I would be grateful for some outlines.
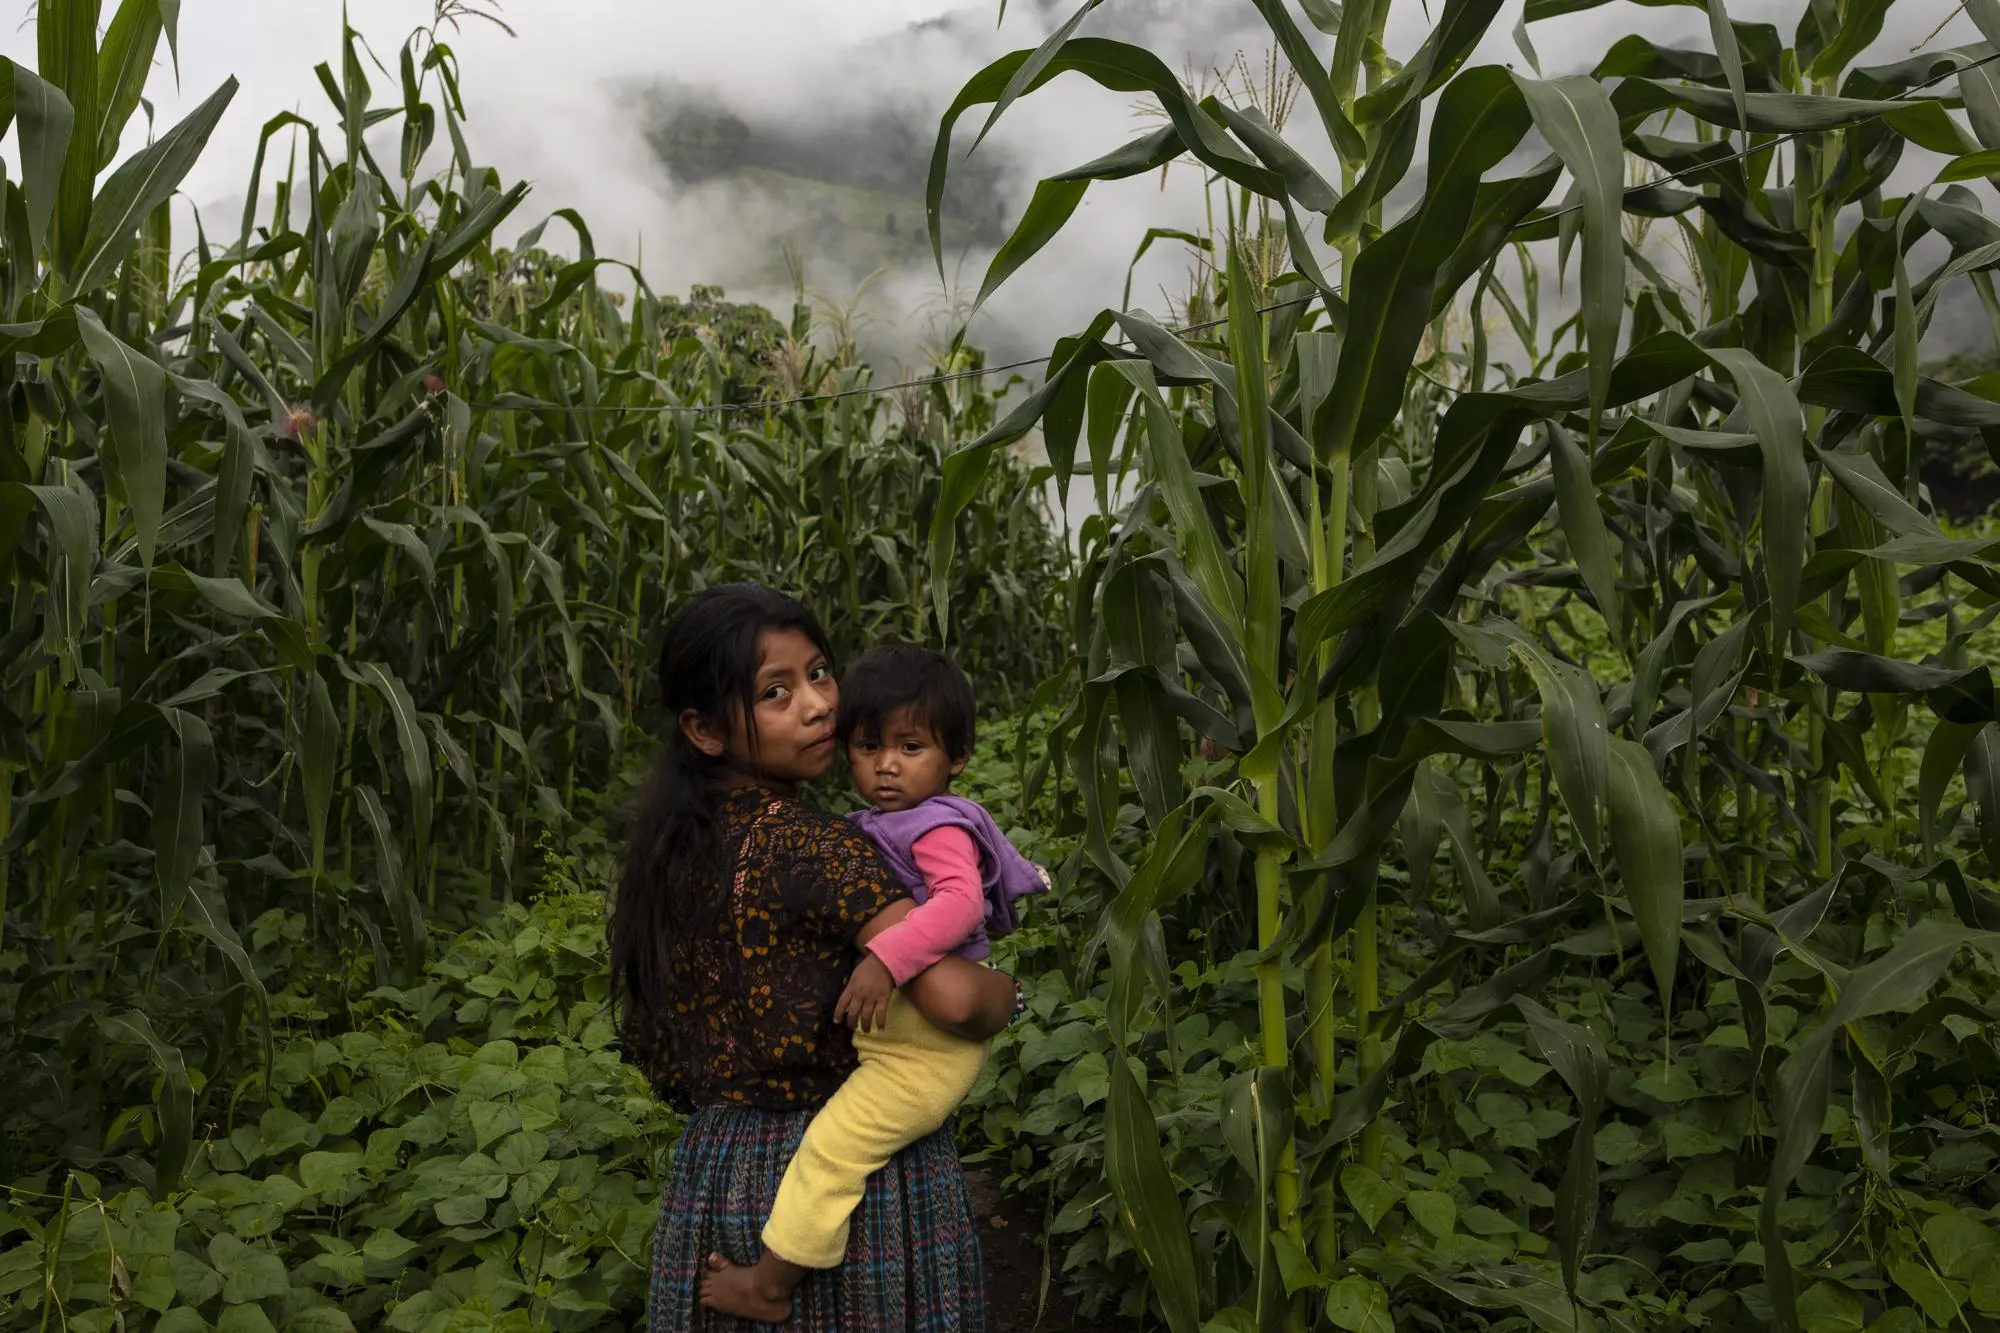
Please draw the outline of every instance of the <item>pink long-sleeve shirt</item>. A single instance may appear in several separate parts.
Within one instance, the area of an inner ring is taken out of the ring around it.
[[[934,829],[912,843],[911,852],[928,890],[928,899],[870,941],[866,949],[884,964],[899,987],[966,943],[987,915],[978,845],[964,828],[948,825]]]

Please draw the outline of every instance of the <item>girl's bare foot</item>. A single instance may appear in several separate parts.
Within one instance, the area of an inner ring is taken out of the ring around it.
[[[756,1268],[734,1265],[718,1254],[711,1254],[700,1283],[699,1300],[704,1307],[758,1322],[776,1324],[788,1323],[792,1315],[791,1286],[782,1279],[772,1281]]]

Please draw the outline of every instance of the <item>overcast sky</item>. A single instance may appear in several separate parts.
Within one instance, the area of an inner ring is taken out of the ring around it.
[[[645,93],[664,84],[701,87],[754,125],[828,117],[891,106],[922,125],[926,143],[940,113],[969,74],[1003,51],[1035,44],[1068,11],[1049,0],[1012,0],[1002,27],[993,0],[508,0],[503,13],[517,37],[475,21],[450,40],[460,55],[474,156],[535,188],[503,240],[559,207],[576,207],[591,224],[601,253],[643,261],[655,289],[682,292],[693,282],[735,283],[732,294],[785,302],[788,292],[744,289],[737,280],[770,233],[730,188],[682,186],[669,178],[643,140]],[[338,62],[341,3],[329,0],[182,0],[178,89],[164,51],[151,89],[163,128],[233,73],[243,86],[185,189],[215,233],[232,234],[261,124],[286,109],[325,121],[332,113],[312,71],[320,61]],[[998,352],[1035,351],[1119,298],[1128,259],[1148,225],[1189,225],[1201,216],[1196,174],[1178,167],[1163,185],[1157,176],[1096,186],[1067,231],[1009,284],[973,329]],[[1140,132],[1131,102],[1069,75],[1011,110],[991,141],[1007,161],[1015,216],[1037,176],[1084,161]],[[1258,64],[1268,39],[1250,0],[1111,0],[1090,23],[1135,24],[1175,68],[1228,62],[1242,46]],[[1538,24],[1532,31],[1547,76],[1588,68],[1615,39],[1628,33],[1707,48],[1706,17],[1698,10],[1615,3]],[[879,283],[872,308],[879,330],[914,343],[922,313],[942,303],[936,272],[917,268]],[[348,0],[350,20],[391,68],[403,39],[431,17],[431,0]],[[1952,11],[1956,0],[1902,0],[1865,63],[1903,58]],[[1158,308],[1184,285],[1187,257],[1162,246],[1135,286],[1135,302]],[[1397,0],[1388,34],[1391,51],[1406,56],[1430,28],[1423,0]],[[1522,65],[1512,36],[1521,0],[1509,0],[1474,59]],[[1807,0],[1730,0],[1735,18],[1776,21],[1788,32]],[[0,52],[33,64],[32,20],[0,36]],[[1962,15],[1926,44],[1932,50],[1977,39]],[[969,256],[963,285],[975,290],[986,256]],[[812,271],[809,276],[837,290],[856,275]],[[394,96],[392,78],[375,75],[378,98]],[[914,24],[949,14],[963,22],[913,29]],[[144,141],[137,117],[127,147]],[[1318,131],[1308,111],[1297,125]]]

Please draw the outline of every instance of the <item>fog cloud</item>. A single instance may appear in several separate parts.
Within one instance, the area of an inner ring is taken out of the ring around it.
[[[472,153],[506,177],[532,180],[535,192],[510,228],[521,230],[556,208],[575,207],[590,224],[599,252],[640,264],[656,291],[712,282],[783,309],[792,300],[784,247],[804,256],[808,285],[841,302],[882,264],[860,307],[872,347],[914,361],[927,328],[976,291],[997,232],[961,218],[943,284],[915,232],[921,218],[881,203],[890,192],[817,195],[780,171],[698,177],[663,160],[656,133],[673,108],[732,119],[759,142],[820,141],[829,159],[854,151],[927,157],[940,113],[969,75],[1003,52],[1035,44],[1069,13],[1069,0],[1011,0],[1002,23],[994,0],[760,0],[728,5],[662,0],[511,0],[502,13],[517,35],[474,21],[447,39],[460,57]],[[164,52],[153,88],[163,128],[233,73],[244,85],[185,189],[215,235],[233,235],[256,139],[266,118],[287,110],[330,124],[333,114],[312,67],[338,58],[341,7],[330,0],[184,0],[177,86]],[[1004,287],[974,321],[971,336],[999,357],[1034,355],[1120,297],[1133,249],[1149,226],[1199,227],[1205,206],[1198,171],[1181,163],[1165,174],[1095,185],[1067,229]],[[1146,129],[1128,98],[1067,75],[1015,106],[970,163],[960,165],[981,117],[969,116],[954,146],[954,171],[975,172],[992,188],[1005,225],[1017,218],[1037,178],[1095,157]],[[1258,73],[1269,38],[1248,0],[1110,0],[1083,30],[1141,41],[1199,81],[1243,52]],[[1537,24],[1531,32],[1546,75],[1585,70],[1619,37],[1636,32],[1665,43],[1707,46],[1706,17],[1694,8],[1615,3]],[[390,68],[403,37],[431,18],[431,0],[348,0],[350,20]],[[1899,60],[1952,10],[1950,0],[1906,0],[1864,61]],[[1191,258],[1178,246],[1159,246],[1138,269],[1133,301],[1160,312],[1187,287]],[[1397,0],[1387,35],[1391,53],[1407,57],[1428,30],[1439,0]],[[1520,0],[1509,0],[1473,59],[1525,66],[1512,36]],[[1807,0],[1733,0],[1732,16],[1792,27]],[[0,52],[32,63],[33,27],[5,33]],[[1976,39],[1962,14],[1927,44],[1932,50]],[[1309,107],[1299,108],[1292,138],[1304,147],[1319,137]],[[1912,184],[1930,173],[1914,153],[1899,175]],[[373,73],[379,100],[393,95],[393,78]],[[1941,316],[1940,334],[1979,322]]]

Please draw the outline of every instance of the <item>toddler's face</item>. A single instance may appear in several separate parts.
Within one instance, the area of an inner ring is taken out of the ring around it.
[[[966,761],[952,758],[927,725],[917,721],[909,708],[890,715],[878,735],[855,734],[848,743],[848,755],[855,786],[872,807],[884,811],[902,811],[948,791],[951,780],[963,770]]]

